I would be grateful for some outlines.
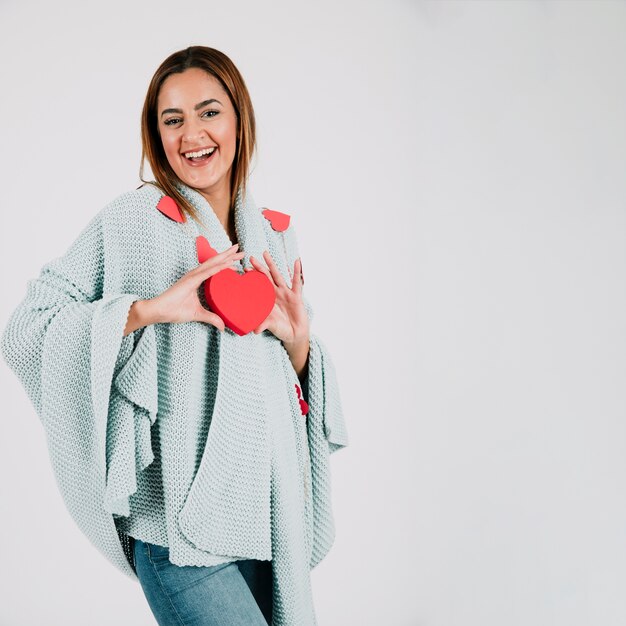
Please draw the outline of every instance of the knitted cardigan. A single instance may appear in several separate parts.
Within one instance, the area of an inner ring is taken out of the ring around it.
[[[308,372],[302,391],[310,409],[303,415],[296,385],[300,382],[281,341],[268,330],[239,336],[227,327],[223,333],[205,322],[154,323],[122,336],[132,302],[156,296],[197,265],[195,238],[202,233],[218,252],[233,244],[204,196],[180,182],[176,186],[200,213],[206,229],[191,218],[180,224],[156,210],[163,193],[151,183],[120,195],[96,214],[65,253],[44,265],[38,278],[29,280],[26,297],[12,314],[2,336],[2,355],[20,380],[43,425],[55,478],[69,512],[86,537],[112,564],[138,582],[129,535],[169,547],[172,564],[201,566],[245,559],[273,560],[273,626],[316,625],[309,572],[329,552],[335,533],[331,504],[329,454],[348,444],[335,370],[323,342],[311,332]],[[267,248],[288,285],[298,250],[293,224],[283,231],[275,231],[249,194],[239,189],[235,206],[235,226],[243,257],[240,271]],[[304,297],[310,322],[314,309]]]

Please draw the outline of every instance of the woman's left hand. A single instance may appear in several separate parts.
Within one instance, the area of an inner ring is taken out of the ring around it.
[[[309,320],[302,296],[301,262],[299,258],[295,260],[292,284],[292,288],[286,283],[268,251],[262,252],[267,268],[254,257],[250,256],[250,262],[254,269],[263,272],[274,285],[276,297],[274,306],[268,317],[253,331],[256,335],[266,329],[270,331],[286,345],[293,345],[309,340]],[[247,272],[253,268],[246,268]]]

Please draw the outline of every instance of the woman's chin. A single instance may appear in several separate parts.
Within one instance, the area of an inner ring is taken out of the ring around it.
[[[179,176],[184,183],[191,187],[198,188],[204,188],[213,187],[217,185],[223,177],[218,176],[212,173],[199,171],[197,172],[182,172]]]

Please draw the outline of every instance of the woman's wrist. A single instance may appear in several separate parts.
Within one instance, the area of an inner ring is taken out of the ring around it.
[[[308,334],[305,336],[297,339],[291,342],[287,342],[283,341],[283,345],[287,352],[298,377],[301,381],[307,374],[307,368],[310,349],[310,337]]]
[[[300,351],[306,348],[308,350],[310,339],[310,333],[307,331],[294,338],[290,341],[282,340],[282,342],[287,351]]]
[[[140,328],[160,321],[158,310],[153,299],[144,299],[133,302],[129,310],[126,326],[124,330],[124,336],[129,334]]]

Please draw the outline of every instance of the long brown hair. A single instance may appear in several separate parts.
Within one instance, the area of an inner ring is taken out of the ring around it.
[[[157,100],[162,84],[169,75],[176,73],[181,73],[190,68],[199,68],[218,79],[229,97],[237,115],[237,133],[236,150],[231,172],[231,186],[230,209],[234,207],[236,195],[240,184],[245,191],[251,161],[256,145],[256,128],[254,112],[248,89],[239,71],[228,56],[213,48],[202,46],[191,46],[172,54],[164,60],[151,79],[145,99],[141,116],[142,153],[140,167],[140,180],[145,183],[151,182],[176,201],[183,212],[201,222],[200,217],[195,209],[176,188],[174,182],[182,183],[169,164],[162,145],[158,124]],[[144,159],[147,159],[157,181],[148,181],[143,178]]]

